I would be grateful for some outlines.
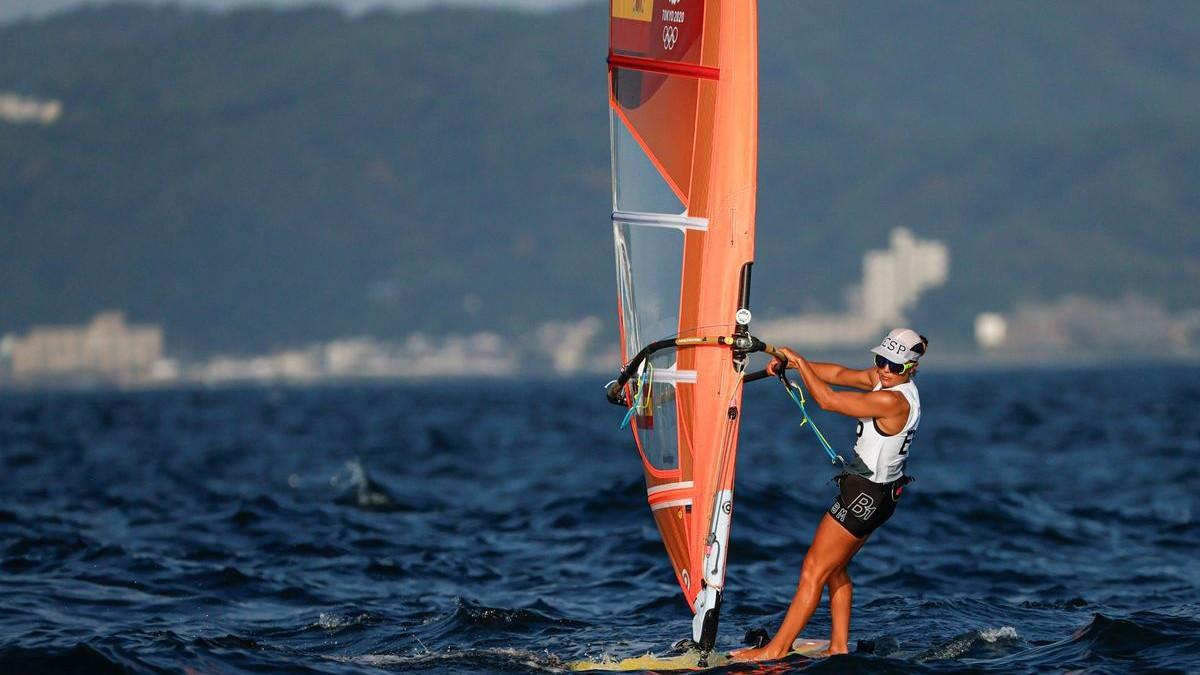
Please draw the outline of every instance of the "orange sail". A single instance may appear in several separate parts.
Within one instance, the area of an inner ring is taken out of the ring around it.
[[[734,318],[748,303],[749,268],[753,259],[757,139],[757,21],[755,0],[610,0],[609,93],[613,188],[613,212],[622,354],[626,363],[651,344],[665,339],[728,336],[745,330],[748,314]],[[723,586],[732,507],[744,360],[728,341],[686,340],[647,357],[625,391],[635,442],[644,467],[649,504],[684,596],[695,614],[692,637],[707,650],[713,643]]]

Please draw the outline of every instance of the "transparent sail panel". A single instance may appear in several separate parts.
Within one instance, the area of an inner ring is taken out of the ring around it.
[[[640,225],[614,220],[614,229],[618,287],[625,352],[624,359],[628,360],[644,347],[654,341],[675,336],[678,331],[684,235],[681,230],[670,227]],[[666,353],[671,361],[660,367],[669,367],[674,365],[674,349]]]
[[[690,188],[696,132],[696,110],[698,102],[699,82],[696,78],[659,74],[618,68],[613,70],[612,136],[617,210],[681,214],[686,206]],[[666,187],[666,195],[659,190],[659,184]],[[663,200],[670,196],[671,205]]]
[[[611,137],[613,164],[614,210],[653,213],[682,214],[685,208],[616,113],[611,112],[612,133]]]

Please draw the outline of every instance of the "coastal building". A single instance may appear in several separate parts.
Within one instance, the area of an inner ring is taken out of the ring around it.
[[[1161,301],[1131,293],[1119,298],[1104,299],[1083,295],[1066,295],[1052,302],[1022,304],[1009,314],[981,313],[975,320],[975,341],[982,352],[996,355],[1018,354],[1024,357],[1051,357],[1120,354],[1124,356],[1194,356],[1200,347],[1200,312],[1194,311],[1172,314]]]
[[[507,376],[517,373],[518,360],[515,352],[495,333],[483,332],[466,335],[450,334],[432,338],[416,332],[402,342],[385,341],[367,336],[339,339],[298,348],[282,349],[266,354],[249,356],[215,355],[205,361],[188,364],[183,370],[182,379],[187,382],[215,385],[238,383],[274,383],[307,384],[329,381],[364,379],[395,379],[451,377]]]
[[[12,335],[5,336],[0,351],[4,364],[3,374],[6,381],[20,386],[44,383],[92,381],[130,385],[145,382],[154,375],[153,368],[162,359],[164,350],[164,332],[160,325],[129,325],[121,312],[104,312],[97,315],[85,326],[34,326],[24,337]]]
[[[30,123],[48,125],[55,123],[61,116],[63,107],[61,101],[51,100],[45,101],[11,92],[0,92],[0,122],[19,124]]]

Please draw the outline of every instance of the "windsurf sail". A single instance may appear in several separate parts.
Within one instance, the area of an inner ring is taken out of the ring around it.
[[[755,0],[611,0],[608,62],[613,215],[623,376],[609,386],[609,399],[629,406],[627,417],[644,470],[649,505],[684,597],[694,613],[693,639],[708,651],[715,640],[727,560],[743,381],[748,344],[750,266],[753,260],[757,149],[757,16]]]

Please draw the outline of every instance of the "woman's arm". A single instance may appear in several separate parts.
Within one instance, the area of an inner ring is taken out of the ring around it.
[[[840,364],[816,362],[809,362],[810,366],[820,379],[831,385],[851,387],[862,390],[869,391],[874,387],[875,383],[870,369],[858,370],[849,368]]]
[[[877,382],[873,369],[865,369],[859,370],[848,368],[839,364],[815,362],[808,362],[816,376],[826,383],[837,386],[845,386],[867,391],[872,390]],[[788,360],[788,368],[796,368],[796,363],[801,357],[795,352],[789,348],[784,347],[779,350]],[[768,371],[775,375],[778,366],[778,361],[773,361],[768,364]]]
[[[872,391],[864,393],[834,390],[819,375],[811,363],[796,353],[793,358],[789,354],[789,362],[794,364],[812,398],[821,409],[857,418],[883,418],[907,416],[909,404],[905,398],[897,392],[887,391]]]

